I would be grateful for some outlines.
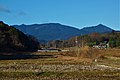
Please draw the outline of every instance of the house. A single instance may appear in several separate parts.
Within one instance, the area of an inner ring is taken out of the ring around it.
[[[98,45],[94,45],[93,48],[101,49],[105,49],[109,48],[109,43],[106,42],[102,43],[102,42]]]

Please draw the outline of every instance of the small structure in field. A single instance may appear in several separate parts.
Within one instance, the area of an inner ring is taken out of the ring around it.
[[[60,49],[48,48],[49,49],[43,49],[37,51],[39,52],[57,52],[62,51]]]

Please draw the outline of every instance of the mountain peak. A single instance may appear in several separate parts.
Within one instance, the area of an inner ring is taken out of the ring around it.
[[[25,26],[25,24],[21,24],[21,26]]]
[[[63,24],[57,23],[44,23],[47,25],[61,25]]]
[[[51,24],[62,25],[60,23],[49,23],[47,24]]]
[[[96,25],[99,26],[104,26],[106,25],[100,24]]]
[[[88,34],[95,33],[93,32],[101,33],[105,33],[112,32],[114,30],[102,24],[97,24],[99,25],[88,27],[86,27],[82,29],[84,31]]]
[[[98,26],[93,26],[100,29],[102,29],[113,30],[111,28],[107,27],[108,26],[101,24],[96,25]]]

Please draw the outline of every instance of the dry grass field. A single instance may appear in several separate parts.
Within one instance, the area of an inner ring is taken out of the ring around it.
[[[0,80],[120,80],[120,49],[115,49],[97,50],[92,50],[88,48],[84,48],[86,49],[80,49],[79,54],[78,53],[78,52],[71,51],[67,52],[56,52],[52,53],[48,52],[46,53],[42,52],[36,52],[29,55],[25,55],[25,59],[24,56],[18,55],[17,56],[15,59],[16,55],[12,56],[8,56],[12,58],[7,59],[9,58],[5,56],[0,56],[2,57],[0,61]],[[19,58],[18,58],[19,56],[21,57]],[[24,54],[26,54],[25,52]],[[95,60],[96,58],[96,62]]]

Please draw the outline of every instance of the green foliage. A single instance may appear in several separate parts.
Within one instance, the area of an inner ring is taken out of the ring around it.
[[[11,28],[8,32],[12,35],[17,35],[17,37],[19,33],[15,28]]]
[[[112,47],[116,47],[116,39],[112,38],[111,37],[109,41],[110,47],[114,48]]]
[[[87,44],[89,45],[87,46],[93,47],[91,46],[96,45],[96,42],[92,42]]]

